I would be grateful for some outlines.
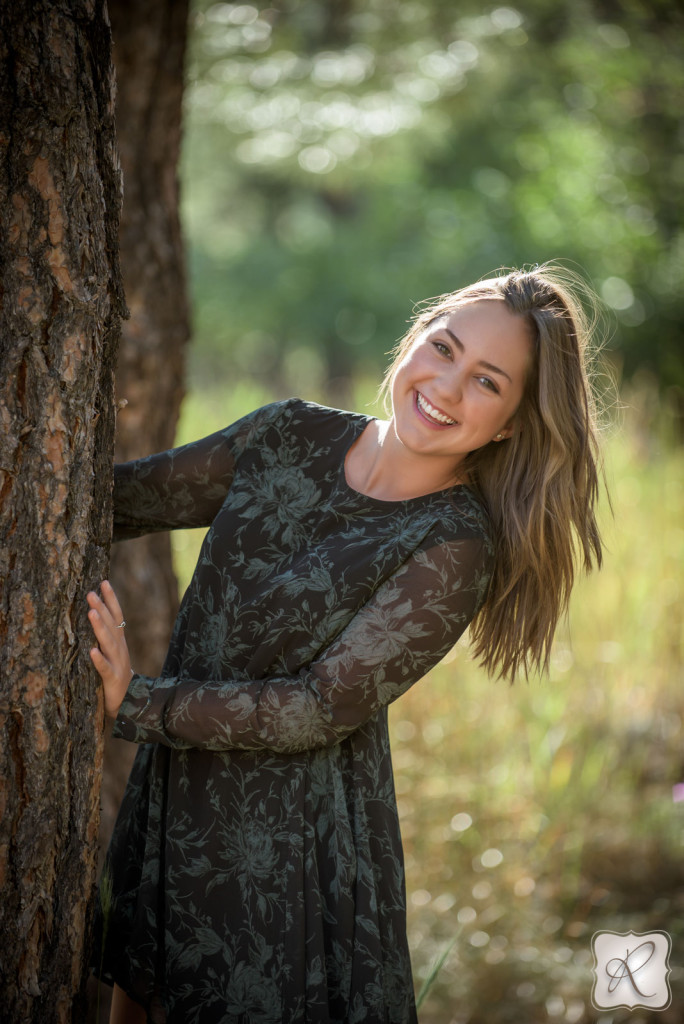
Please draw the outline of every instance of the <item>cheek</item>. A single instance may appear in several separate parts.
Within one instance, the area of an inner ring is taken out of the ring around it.
[[[410,356],[408,354],[397,366],[392,382],[391,391],[392,399],[396,395],[400,394],[409,384],[410,379],[412,375],[412,365]]]
[[[424,355],[419,348],[412,348],[404,357],[398,365],[394,379],[401,384],[408,384],[416,375],[421,373],[424,369],[425,360]]]

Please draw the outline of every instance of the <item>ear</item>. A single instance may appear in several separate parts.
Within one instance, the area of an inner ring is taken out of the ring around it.
[[[494,436],[493,441],[498,442],[510,438],[517,428],[517,420],[514,418]]]

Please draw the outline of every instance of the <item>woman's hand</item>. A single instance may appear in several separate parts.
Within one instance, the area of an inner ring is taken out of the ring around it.
[[[133,674],[123,628],[124,620],[122,611],[111,584],[104,580],[101,585],[102,600],[94,591],[88,592],[87,599],[90,609],[88,616],[99,646],[90,649],[90,657],[103,682],[106,714],[115,719]]]

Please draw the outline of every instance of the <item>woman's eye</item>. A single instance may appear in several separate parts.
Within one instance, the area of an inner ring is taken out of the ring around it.
[[[451,350],[448,345],[442,342],[438,341],[433,341],[433,345],[438,352],[443,355],[450,356],[451,354]]]
[[[487,388],[496,393],[498,393],[499,390],[496,384],[489,378],[485,376],[481,376],[477,378],[479,382],[483,384]]]

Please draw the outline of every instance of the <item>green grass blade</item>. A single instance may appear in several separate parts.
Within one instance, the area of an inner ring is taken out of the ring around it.
[[[460,927],[453,939],[449,942],[441,953],[436,959],[431,967],[427,976],[424,980],[417,997],[416,1002],[416,1008],[419,1010],[428,993],[451,951],[459,940],[462,930]]]

